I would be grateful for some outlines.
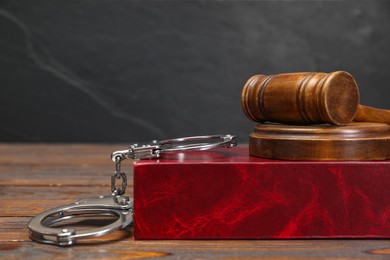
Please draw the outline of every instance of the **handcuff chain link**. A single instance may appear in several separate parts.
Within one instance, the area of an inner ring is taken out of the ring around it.
[[[115,159],[115,172],[112,174],[111,179],[111,188],[112,194],[113,196],[122,195],[125,193],[127,185],[127,177],[125,173],[121,170],[121,161],[124,159],[120,156],[116,156]],[[122,183],[120,188],[117,188],[116,180],[121,179]]]

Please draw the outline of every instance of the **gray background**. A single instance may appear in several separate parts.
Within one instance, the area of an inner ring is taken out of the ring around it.
[[[226,133],[237,134],[241,142],[245,142],[254,125],[242,113],[240,102],[241,89],[248,78],[255,73],[269,74],[299,71],[330,72],[343,69],[354,75],[360,87],[362,104],[389,109],[390,79],[390,1],[185,1],[76,0],[0,1],[0,142],[133,142],[193,135]]]

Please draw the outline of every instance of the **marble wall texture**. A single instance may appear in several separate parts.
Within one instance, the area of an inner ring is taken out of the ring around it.
[[[202,1],[80,0],[0,0],[0,142],[135,142],[184,136],[225,133],[237,134],[241,142],[245,143],[255,124],[249,121],[242,112],[240,102],[241,89],[248,78],[255,73],[269,74],[300,71],[330,72],[343,69],[354,75],[360,87],[362,104],[390,109],[390,1],[293,1]]]

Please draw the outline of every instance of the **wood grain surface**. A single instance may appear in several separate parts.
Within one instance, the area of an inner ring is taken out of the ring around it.
[[[341,161],[378,160],[383,160],[390,159],[390,126],[386,124],[363,122],[355,122],[344,126],[336,126],[327,124],[302,126],[282,124],[263,123],[256,126],[253,133],[249,137],[249,148],[250,154],[254,156],[274,159],[293,160]]]
[[[352,75],[343,71],[337,71],[330,73],[311,73],[307,72],[297,73],[290,73],[271,75],[254,75],[248,80],[242,90],[241,99],[242,108],[245,115],[251,120],[257,122],[263,122],[267,121],[294,124],[305,124],[328,123],[334,125],[345,125],[350,123],[354,120],[360,122],[373,122],[390,124],[390,110],[380,109],[359,105],[360,97],[357,83]]]
[[[360,105],[359,104],[357,113],[354,119],[354,121],[367,122],[375,122],[384,123],[390,125],[390,110],[380,109]]]
[[[386,240],[234,240],[218,241],[213,240],[193,241],[135,241],[132,236],[132,229],[128,228],[105,237],[98,238],[70,247],[61,247],[39,244],[29,239],[27,224],[31,217],[44,210],[67,203],[72,202],[79,198],[110,194],[110,176],[114,166],[110,158],[110,153],[117,149],[123,149],[125,145],[101,145],[27,144],[0,144],[0,259],[144,259],[151,258],[178,259],[310,259],[390,259],[390,241]],[[128,195],[132,195],[132,178],[131,161],[125,161],[124,170],[128,173],[129,181]],[[273,223],[263,223],[268,226]]]
[[[247,117],[256,122],[262,122],[266,121],[296,124],[328,123],[335,125],[344,125],[350,123],[356,114],[359,101],[359,92],[357,84],[352,75],[343,71],[337,71],[330,73],[311,73],[307,72],[297,73],[290,73],[271,75],[256,75],[250,78],[245,85],[242,91],[241,100],[243,110]]]

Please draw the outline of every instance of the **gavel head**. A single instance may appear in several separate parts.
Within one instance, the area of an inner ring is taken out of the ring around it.
[[[295,124],[304,124],[327,123],[337,125],[344,125],[350,123],[356,114],[359,103],[359,93],[357,84],[353,77],[349,73],[341,71],[330,73],[294,73],[271,75],[256,75],[250,78],[245,85],[242,91],[241,100],[242,107],[244,112],[248,118],[256,122],[261,122],[268,121]]]

